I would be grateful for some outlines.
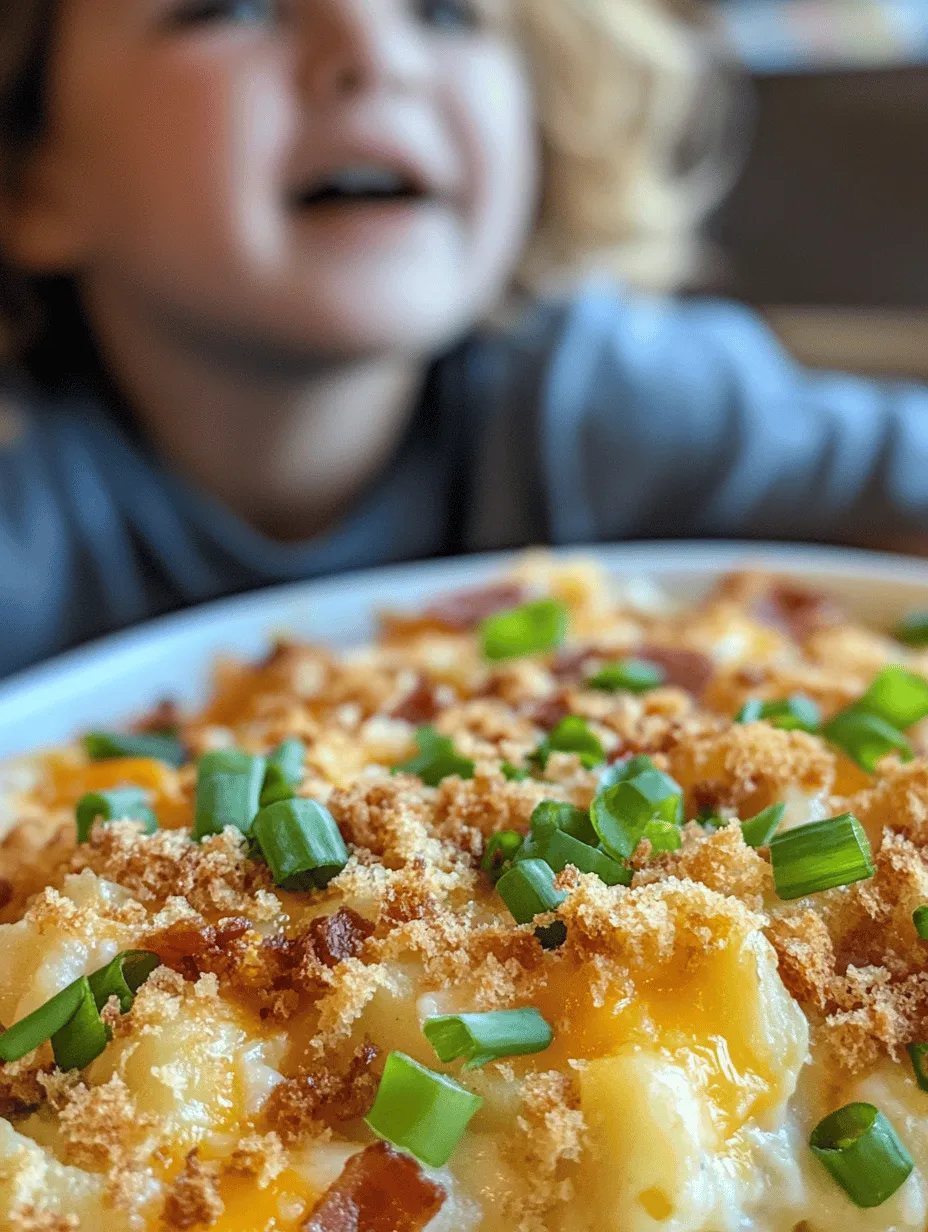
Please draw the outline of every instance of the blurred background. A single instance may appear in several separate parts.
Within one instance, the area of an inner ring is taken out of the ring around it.
[[[741,299],[760,309],[796,356],[810,365],[928,380],[928,0],[714,0],[727,43],[750,77],[754,99],[753,131],[742,175],[711,224],[714,249],[704,288]]]

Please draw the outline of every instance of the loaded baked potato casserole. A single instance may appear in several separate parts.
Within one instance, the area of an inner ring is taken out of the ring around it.
[[[220,663],[212,701],[193,718],[164,705],[126,732],[90,732],[81,743],[38,758],[6,800],[8,829],[0,854],[0,1227],[16,1232],[169,1230],[352,1232],[922,1232],[928,1225],[928,761],[928,621],[915,615],[892,635],[858,627],[829,600],[772,577],[737,574],[691,611],[629,605],[591,565],[527,560],[501,582],[443,598],[421,613],[385,616],[377,644],[345,654],[282,641],[261,664]]]

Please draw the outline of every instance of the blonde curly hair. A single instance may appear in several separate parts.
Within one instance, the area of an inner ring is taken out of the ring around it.
[[[544,169],[539,222],[516,276],[517,286],[536,293],[567,288],[592,271],[612,272],[640,290],[663,291],[677,288],[698,273],[701,248],[700,223],[729,186],[737,159],[732,140],[731,73],[717,53],[702,0],[512,0],[517,31],[525,45],[535,86]],[[14,191],[21,165],[42,134],[45,78],[59,0],[0,0],[0,175],[5,191]],[[8,338],[7,353],[23,350],[27,339],[54,329],[51,319],[75,299],[57,280],[27,280],[0,255],[0,329]]]

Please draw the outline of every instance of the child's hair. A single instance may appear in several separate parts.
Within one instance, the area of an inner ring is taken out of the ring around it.
[[[564,287],[592,270],[607,270],[646,290],[668,290],[683,284],[698,269],[700,222],[729,186],[733,165],[728,87],[731,78],[715,55],[704,27],[701,0],[513,0],[533,73],[544,158],[541,217],[516,279],[525,288],[537,290]],[[23,160],[42,133],[45,76],[59,0],[0,0],[0,174],[4,190],[14,189]],[[7,337],[6,353],[22,351],[27,335],[52,334],[54,318],[75,305],[74,295],[61,280],[29,281],[0,256],[0,328]],[[60,336],[58,346],[73,347],[73,339]]]

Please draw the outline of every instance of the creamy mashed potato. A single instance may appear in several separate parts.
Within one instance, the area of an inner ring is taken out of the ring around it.
[[[13,825],[0,847],[0,1025],[21,1024],[64,989],[133,950],[155,955],[125,1006],[105,995],[94,1010],[111,1033],[79,1069],[61,1070],[47,1033],[0,1069],[0,1227],[16,1232],[209,1228],[222,1232],[746,1232],[923,1232],[928,1222],[928,1092],[920,1089],[906,1047],[928,1040],[928,946],[916,933],[912,913],[928,901],[928,765],[898,745],[866,770],[820,727],[864,695],[876,674],[893,662],[921,674],[928,657],[852,624],[827,600],[771,578],[739,574],[695,610],[673,614],[653,596],[634,606],[591,566],[554,567],[537,557],[482,591],[447,597],[422,613],[386,616],[378,644],[347,655],[286,643],[259,665],[219,664],[213,699],[199,716],[178,716],[168,706],[139,723],[140,746],[63,748],[8,780],[4,806]],[[861,1207],[809,1148],[811,1131],[828,1114],[853,1102],[877,1107],[914,1165],[878,1206]],[[858,878],[788,900],[770,840],[847,812],[859,818],[873,857]],[[434,1018],[531,1009],[551,1030],[540,1048],[493,1055],[474,1068],[441,1059],[429,1031]],[[430,1092],[451,1078],[471,1111],[452,1132],[450,1105],[433,1131],[402,1129],[402,1098],[379,1117],[385,1062],[395,1053],[424,1067]],[[634,756],[682,798],[678,816],[656,812],[625,851],[598,809]],[[290,799],[316,801],[337,855],[300,864],[302,883],[286,882],[260,816]],[[557,815],[598,872],[546,855],[549,901],[525,914],[506,887],[541,840],[543,801],[575,806]],[[205,825],[209,752],[238,749],[259,771],[248,816],[226,801]],[[487,618],[549,598],[529,653],[487,659]],[[74,808],[89,795],[135,789],[156,822],[143,826],[137,804],[97,818],[79,843]],[[781,702],[800,693],[819,708],[813,732],[783,726],[776,713],[735,721],[746,702]],[[275,787],[262,760],[288,741],[292,763]],[[769,834],[739,824],[780,803]],[[497,833],[511,835],[498,867],[489,844]],[[433,1140],[448,1133],[447,1159],[432,1158]],[[628,659],[647,664],[646,679],[628,675]]]

